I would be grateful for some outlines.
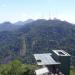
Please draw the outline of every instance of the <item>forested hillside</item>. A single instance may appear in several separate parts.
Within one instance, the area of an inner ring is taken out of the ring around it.
[[[32,54],[37,53],[41,53],[50,52],[54,49],[63,49],[71,54],[72,56],[71,60],[73,65],[75,64],[75,25],[67,22],[65,21],[61,21],[56,19],[54,20],[48,20],[41,19],[34,21],[30,23],[24,25],[14,31],[15,30],[11,31],[1,31],[0,34],[0,57],[1,63],[7,63],[11,60],[18,59],[24,62],[25,63],[34,63],[34,59]]]
[[[36,69],[40,68],[36,65],[32,65],[22,64],[23,63],[17,60],[15,60],[13,61],[8,64],[1,64],[0,67],[0,75],[35,75],[35,69]]]
[[[17,60],[15,60],[13,61],[8,64],[1,64],[0,67],[0,75],[35,75],[35,70],[39,69],[40,68],[42,67],[40,66],[27,64],[23,64],[21,61]],[[71,68],[70,73],[70,75],[75,75],[75,68]]]

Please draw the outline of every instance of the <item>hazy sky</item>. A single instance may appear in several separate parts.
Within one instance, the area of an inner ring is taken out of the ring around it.
[[[46,18],[47,19],[56,17],[57,18],[62,20],[66,20],[70,22],[75,23],[75,0],[0,0],[0,22],[8,21],[15,22],[21,20],[21,21],[25,21],[27,19],[33,18],[31,19]]]

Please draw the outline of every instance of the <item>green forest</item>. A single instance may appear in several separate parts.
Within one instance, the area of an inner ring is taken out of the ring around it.
[[[19,60],[15,60],[13,61],[8,64],[0,64],[0,75],[35,75],[35,70],[40,68],[40,67],[36,65],[24,64],[20,61]],[[70,75],[75,75],[75,68],[71,68],[70,73]]]
[[[9,29],[13,27],[10,27],[9,26],[10,24],[10,26],[12,25],[9,23],[3,23],[2,27],[3,26],[4,26],[3,29],[6,26],[7,27],[8,26],[9,28],[8,29],[8,30],[6,30],[7,28],[4,29],[0,31],[0,63],[3,64],[9,63],[9,62],[17,59],[21,61],[26,64],[35,64],[35,60],[34,59],[33,54],[38,53],[49,53],[53,50],[62,49],[69,53],[71,56],[71,65],[74,65],[75,67],[75,25],[65,21],[62,21],[57,19],[51,20],[40,19],[33,21],[33,22],[22,25],[20,27],[16,27],[16,29],[14,29],[14,28],[10,30]]]
[[[35,73],[35,69],[36,69],[40,68],[36,65],[32,65],[22,64],[23,63],[18,60],[15,60],[13,61],[8,64],[0,64],[0,75],[34,75]]]

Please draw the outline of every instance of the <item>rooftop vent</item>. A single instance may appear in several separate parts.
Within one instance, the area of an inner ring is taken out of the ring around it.
[[[37,62],[41,62],[41,60],[37,60]]]
[[[61,55],[66,55],[64,53],[60,52],[58,52],[60,56]]]

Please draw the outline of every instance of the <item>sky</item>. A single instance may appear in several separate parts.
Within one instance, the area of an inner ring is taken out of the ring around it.
[[[24,21],[28,19],[35,19],[33,20],[40,19],[53,19],[55,18],[68,21],[68,22],[75,23],[75,0],[0,0],[0,22],[9,21],[11,22]]]

